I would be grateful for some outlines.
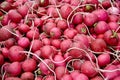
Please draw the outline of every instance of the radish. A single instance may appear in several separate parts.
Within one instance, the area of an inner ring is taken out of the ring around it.
[[[42,7],[48,6],[49,2],[49,0],[39,0],[39,5]]]
[[[0,4],[0,8],[4,10],[5,11],[10,11],[8,10],[12,9],[12,4],[6,1],[4,1]]]
[[[50,36],[53,38],[60,38],[61,34],[61,30],[59,28],[55,27],[54,29],[53,27],[50,31]]]
[[[91,79],[89,80],[105,80],[100,76],[96,76]]]
[[[20,24],[18,27],[19,31],[23,33],[27,33],[30,29],[30,27],[26,24]]]
[[[107,9],[108,13],[112,14],[119,15],[120,12],[119,8],[115,7],[111,7]]]
[[[22,70],[21,64],[18,62],[14,62],[10,64],[6,67],[6,71],[9,75],[14,76],[19,76],[21,74]]]
[[[4,44],[6,47],[6,48],[10,48],[11,47],[14,45],[15,45],[16,40],[14,38],[10,38],[6,40]]]
[[[22,64],[22,69],[26,72],[33,72],[36,68],[37,64],[35,60],[30,58],[31,59],[26,59]]]
[[[64,74],[62,78],[60,79],[63,80],[72,80],[72,77],[68,74]]]
[[[77,75],[78,76],[73,79],[76,80],[80,80],[78,79],[85,80],[89,80],[89,79],[85,74],[81,73]]]
[[[20,13],[23,18],[27,15],[28,11],[28,6],[24,5],[23,5],[19,7],[18,7],[17,11]]]
[[[4,57],[1,53],[0,55],[0,66],[2,66],[3,65],[5,60],[4,61]]]
[[[48,68],[49,67],[45,67],[47,66],[42,62],[40,62],[38,66],[39,66],[39,68],[42,73],[43,74],[47,75],[52,73],[51,72]],[[50,68],[50,69],[54,70],[55,66],[54,63],[52,63],[50,59],[44,59],[44,61]]]
[[[1,49],[3,50],[1,50],[2,52],[2,56],[3,54],[4,58],[8,58],[9,53],[9,49],[5,47]],[[2,62],[2,61],[1,60],[1,62]]]
[[[68,27],[67,24],[66,20],[58,20],[57,25],[57,27],[63,30],[64,30]]]
[[[50,45],[51,44],[51,40],[47,39],[49,38],[45,38],[43,39],[42,40],[42,44],[45,45]]]
[[[111,7],[111,4],[109,0],[105,0],[103,2],[102,0],[102,5],[105,9],[109,9],[107,8]]]
[[[24,37],[20,38],[18,41],[18,45],[24,48],[28,48],[30,44],[30,40],[28,38]]]
[[[25,54],[18,52],[20,51],[24,51],[24,49],[22,47],[15,45],[11,47],[10,46],[8,58],[12,61],[23,61],[25,58],[26,57]]]
[[[119,19],[117,15],[112,14],[108,16],[108,21],[111,22],[118,22]]]
[[[61,40],[57,39],[52,39],[51,41],[51,45],[57,48],[58,50],[60,48]]]
[[[81,65],[81,72],[87,76],[91,78],[92,77],[96,76],[98,73],[95,68],[95,63],[93,61],[92,63],[89,61],[85,61],[84,64]],[[89,66],[89,67],[88,68],[88,66]]]
[[[64,40],[61,42],[60,47],[61,51],[64,52],[68,49],[69,49],[72,43],[73,42],[69,39],[65,39],[67,40]]]
[[[108,45],[114,46],[118,44],[119,39],[116,32],[109,30],[104,33],[104,37],[103,37],[105,41]]]
[[[72,65],[75,70],[80,70],[81,69],[82,61],[78,60],[74,60],[76,61],[73,61]]]
[[[76,77],[74,76],[78,76],[80,73],[80,71],[79,70],[75,70],[70,73],[70,74],[73,79],[74,80],[75,80]]]
[[[57,77],[57,79],[61,79],[66,73],[65,71],[65,67],[63,66],[59,66],[55,68],[55,72]]]
[[[97,9],[99,10],[94,10],[92,13],[97,15],[98,16],[98,20],[101,21],[106,21],[108,19],[108,15],[107,11],[106,11],[103,9]]]
[[[3,26],[7,25],[10,19],[9,20],[8,14],[6,15],[4,15],[1,20],[1,23]]]
[[[92,13],[86,13],[83,18],[84,19],[84,23],[88,26],[93,26],[98,20],[98,16],[96,14]]]
[[[54,76],[50,75],[49,75],[45,76],[46,77],[42,80],[54,80]]]
[[[16,23],[20,22],[22,18],[22,16],[15,10],[9,10],[8,15],[11,20],[12,21]],[[13,16],[13,14],[14,14],[14,15]]]
[[[43,26],[43,31],[44,31],[48,34],[50,34],[50,30],[54,27],[56,27],[56,24],[52,22],[49,22],[44,25]]]
[[[110,63],[111,57],[110,59],[110,54],[108,53],[103,53],[105,54],[100,54],[98,57],[98,63],[100,67],[106,66],[106,65]]]
[[[77,33],[77,31],[73,28],[67,28],[64,32],[64,36],[70,39],[72,39]]]
[[[108,47],[107,46],[106,42],[102,39],[96,39],[93,41],[92,42],[90,45],[92,50],[96,52],[101,52],[106,51],[104,50]]]
[[[41,47],[40,51],[41,49],[41,56],[44,58],[48,58],[54,54],[53,52],[54,52],[53,48],[49,45],[44,45],[46,46]]]
[[[13,29],[11,27],[7,26],[2,26],[4,27],[0,28],[0,41],[3,41],[8,39],[12,37],[13,35],[9,32],[13,32]]]
[[[34,74],[30,72],[26,72],[22,73],[22,74],[20,78],[23,80],[34,80]]]
[[[109,25],[104,21],[99,21],[94,28],[95,33],[98,34],[104,34],[108,29],[109,31]]]
[[[79,24],[74,28],[79,32],[77,33],[83,34],[87,34],[87,30],[85,25],[83,24]]]
[[[83,15],[81,14],[76,14],[74,17],[73,15],[73,19],[72,23],[76,25],[79,24],[81,24],[83,21]],[[70,1],[72,2],[74,0]],[[77,1],[78,0],[76,0],[76,1]]]
[[[4,80],[23,80],[17,77],[9,77]]]
[[[109,22],[108,24],[111,30],[116,31],[118,29],[119,25],[115,22]]]
[[[33,47],[31,48],[32,52],[34,52],[38,50],[42,47],[42,42],[38,39],[34,39],[36,40],[32,40],[30,45]]]
[[[119,75],[118,77],[116,77],[112,80],[119,80],[120,79]]]
[[[106,79],[113,79],[118,76],[118,71],[109,72],[110,70],[114,70],[117,69],[117,66],[113,65],[109,65],[105,67],[104,70],[108,70],[108,72],[106,71],[104,72],[103,70],[103,73]]]
[[[71,13],[72,9],[67,3],[66,5],[64,5],[60,8],[60,12],[63,18],[66,19],[67,19],[68,15]]]

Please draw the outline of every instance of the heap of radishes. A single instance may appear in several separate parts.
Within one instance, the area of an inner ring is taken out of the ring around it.
[[[120,40],[120,0],[6,0],[0,3],[0,71],[1,69],[0,76],[1,80],[120,80]]]

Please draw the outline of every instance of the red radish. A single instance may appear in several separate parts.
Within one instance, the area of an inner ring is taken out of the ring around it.
[[[57,39],[52,39],[51,41],[51,45],[57,48],[58,50],[60,48],[61,40]]]
[[[23,6],[18,7],[17,11],[20,13],[23,18],[27,15],[28,11],[28,7],[25,5],[21,5]]]
[[[53,52],[54,52],[52,47],[50,45],[46,45],[42,47],[41,47],[40,51],[41,49],[41,56],[44,58],[48,58],[54,54]]]
[[[92,63],[89,61],[85,61],[84,64],[81,65],[81,72],[84,74],[89,77],[93,77],[99,73],[95,70],[95,63],[94,62]],[[89,66],[89,67],[88,68],[88,66]]]
[[[70,39],[72,39],[77,33],[77,31],[73,28],[67,28],[64,32],[64,36]]]
[[[120,80],[120,76],[116,77],[112,80]]]
[[[80,71],[79,70],[75,70],[70,73],[70,74],[73,79],[74,80],[75,80],[76,77],[74,76],[78,76],[80,73]]]
[[[46,38],[42,39],[43,46],[44,45],[50,45],[51,44],[51,40],[47,38]]]
[[[20,78],[23,80],[34,80],[34,74],[30,72],[25,72],[23,73],[22,73]]]
[[[47,65],[46,67],[47,64],[49,66],[50,69],[54,70],[55,66],[54,63],[50,62],[52,61],[48,59],[44,59],[45,64],[46,63],[46,66],[42,61],[41,63],[40,61],[39,66],[39,68],[42,73],[43,74],[47,75],[51,73],[52,72],[48,69]]]
[[[80,0],[70,0],[70,4],[73,6],[78,6],[79,3],[80,5]]]
[[[55,68],[55,72],[57,77],[57,79],[61,79],[66,73],[65,72],[65,67],[63,66],[59,66]]]
[[[38,7],[37,14],[39,17],[40,17],[46,14],[46,9],[43,7]]]
[[[98,16],[96,14],[92,13],[86,13],[83,18],[84,19],[84,23],[88,26],[93,26],[98,20]]]
[[[32,46],[31,50],[33,51],[31,52],[34,52],[38,50],[40,50],[41,46],[42,48],[42,42],[38,39],[34,39],[36,40],[32,40],[30,45]]]
[[[12,76],[19,76],[21,74],[22,70],[22,68],[20,62],[14,62],[10,64],[9,64],[6,69],[6,72]]]
[[[102,1],[102,6],[106,9],[112,6],[111,5],[111,4],[109,0],[106,0]]]
[[[81,69],[82,61],[78,60],[74,60],[76,61],[73,61],[72,65],[75,70],[80,70]]]
[[[22,16],[15,10],[9,10],[8,15],[11,20],[12,21],[16,23],[20,22],[22,18]],[[14,15],[13,16],[13,14],[14,14]]]
[[[64,59],[62,55],[58,54],[56,55],[55,55],[53,60],[54,60],[53,64],[54,62],[56,66],[65,66],[66,64],[66,62],[56,63],[61,61],[65,60]]]
[[[49,22],[44,25],[43,26],[43,31],[44,31],[49,34],[50,34],[50,30],[54,27],[56,27],[56,24],[52,22]]]
[[[99,21],[94,28],[95,33],[98,34],[104,34],[108,29],[109,31],[109,25],[104,21]]]
[[[111,80],[109,79],[113,79],[118,76],[118,71],[115,71],[111,72],[103,72],[103,73],[105,77],[105,78]],[[109,65],[105,67],[104,70],[110,70],[108,71],[113,70],[117,69],[117,66],[113,65]]]
[[[63,30],[65,30],[68,26],[67,27],[67,22],[64,20],[58,20],[57,25],[57,27]]]
[[[118,44],[119,39],[116,32],[109,30],[104,33],[104,37],[103,37],[105,41],[108,45],[114,46]]]
[[[8,58],[9,50],[9,49],[5,47],[1,49],[3,50],[1,50],[2,52],[2,56],[3,54],[4,58]],[[1,60],[1,62],[2,62],[2,61]]]
[[[24,51],[24,49],[22,47],[15,45],[11,47],[10,47],[9,51],[9,55],[8,56],[11,61],[20,61],[24,60],[26,56],[25,55],[25,54],[20,52],[20,51]]]
[[[49,2],[49,0],[39,0],[39,4],[41,7],[45,7],[48,6]]]
[[[43,24],[43,20],[39,18],[35,18],[34,21],[34,26],[38,27],[39,25],[41,27]]]
[[[10,27],[9,26],[4,26],[2,28],[0,28],[0,41],[6,40],[10,38],[13,36],[10,32],[13,32],[13,29]],[[9,31],[11,31],[9,32]]]
[[[107,9],[108,13],[112,14],[119,15],[120,12],[119,8],[115,7],[111,7]]]
[[[100,76],[96,76],[91,79],[89,80],[105,80]]]
[[[78,24],[75,29],[79,32],[77,33],[83,34],[87,34],[87,32],[86,25],[82,24]]]
[[[73,24],[81,24],[83,22],[83,17],[82,14],[77,14],[73,17],[73,21],[72,22]],[[77,1],[77,0],[74,0],[74,1]],[[73,0],[72,0],[73,1]]]
[[[18,41],[18,45],[24,48],[25,48],[29,47],[30,43],[30,40],[28,38],[24,37],[20,38]]]
[[[86,54],[88,52],[84,51],[86,50],[86,48],[82,42],[73,42],[70,47],[67,51],[69,52],[69,56],[73,57],[74,58],[83,58]]]
[[[39,37],[39,32],[34,30],[29,30],[26,35],[26,37],[30,38],[28,39],[33,39],[33,35],[34,37],[34,39],[38,39]]]
[[[109,22],[108,24],[110,28],[110,29],[114,31],[118,29],[119,25],[118,23],[114,22]]]
[[[45,76],[44,80],[54,80],[54,76],[50,75],[46,75],[48,76]]]
[[[77,75],[78,76],[73,79],[76,80],[80,80],[78,79],[85,80],[89,80],[89,79],[85,74],[81,73]]]
[[[108,16],[108,21],[111,22],[118,22],[119,19],[117,15],[112,14]]]
[[[96,52],[101,52],[106,51],[104,50],[108,47],[107,46],[106,42],[102,39],[96,39],[93,41],[92,42],[90,45],[91,45],[91,49]]]
[[[1,23],[3,26],[7,25],[10,19],[9,20],[8,13],[6,16],[5,14],[2,18]]]
[[[20,24],[18,27],[19,31],[23,33],[25,33],[29,31],[30,29],[30,27],[26,24]]]
[[[8,10],[12,9],[12,4],[6,1],[5,1],[0,4],[0,8],[4,10],[5,11],[10,11]]]
[[[67,49],[70,48],[70,47],[72,43],[73,42],[69,39],[65,39],[67,40],[63,40],[60,45],[60,48],[62,52],[66,52]]]
[[[4,80],[23,80],[17,77],[9,77]]]
[[[83,34],[77,34],[76,37],[75,35],[73,39],[75,42],[79,41],[77,42],[82,42],[85,47],[89,47],[89,42],[87,36]]]
[[[53,38],[60,38],[61,34],[61,30],[59,28],[55,27],[51,29],[50,32],[50,36]]]
[[[34,54],[35,54],[39,57],[41,57],[41,51],[39,50],[35,51]],[[39,61],[39,59],[34,56],[31,57],[36,60],[38,63]]]
[[[0,55],[0,65],[1,67],[4,63],[4,57],[1,53]]]
[[[97,9],[99,10],[94,10],[92,13],[96,14],[98,16],[98,20],[101,21],[106,21],[108,18],[108,13],[103,9]]]
[[[60,12],[63,18],[66,19],[67,19],[67,18],[71,12],[72,10],[72,9],[69,5],[65,4],[67,5],[64,5],[60,8]]]
[[[84,2],[82,3],[89,4],[98,4],[98,0],[84,0]]]
[[[59,16],[57,11],[55,7],[49,7],[47,11],[47,15],[52,17],[57,18]]]
[[[33,72],[36,68],[37,64],[35,60],[31,58],[27,59],[22,63],[22,69],[26,72]]]
[[[98,63],[100,67],[106,66],[106,65],[110,63],[111,57],[110,59],[110,54],[109,53],[105,53],[98,56]]]
[[[5,41],[5,46],[8,48],[12,47],[15,43],[16,42],[14,38],[10,38]]]
[[[62,78],[60,79],[63,80],[72,80],[72,77],[68,74],[64,74]]]

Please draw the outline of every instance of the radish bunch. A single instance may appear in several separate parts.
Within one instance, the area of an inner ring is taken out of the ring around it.
[[[0,2],[0,71],[0,80],[120,80],[120,49],[120,0],[5,0]]]

